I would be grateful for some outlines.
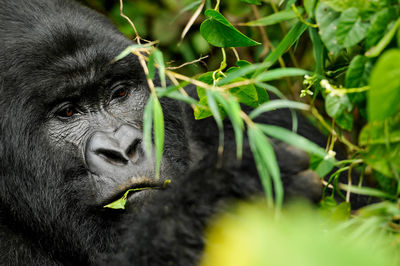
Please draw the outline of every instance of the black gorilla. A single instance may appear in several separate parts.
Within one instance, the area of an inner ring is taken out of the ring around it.
[[[121,35],[106,18],[72,1],[62,0],[0,0],[0,261],[0,265],[91,265],[123,263],[130,265],[192,265],[196,263],[203,247],[202,232],[210,216],[222,209],[231,198],[245,199],[262,192],[248,145],[245,143],[244,157],[240,163],[234,157],[234,140],[231,127],[226,123],[226,145],[222,167],[216,170],[217,131],[212,119],[194,122],[189,107],[168,99],[162,99],[166,130],[166,138],[161,176],[173,179],[172,185],[166,190],[148,190],[130,195],[127,212],[101,208],[106,204],[117,198],[128,188],[160,187],[164,180],[154,180],[154,160],[145,156],[142,141],[142,123],[143,109],[149,94],[144,75],[136,57],[131,55],[115,63],[109,62],[132,42]],[[308,159],[304,153],[276,141],[275,146],[287,195],[303,195],[314,200],[318,198],[320,187],[313,174],[307,171]],[[287,111],[279,111],[263,116],[261,122],[290,127],[290,117]],[[324,139],[303,121],[300,133],[322,144]]]

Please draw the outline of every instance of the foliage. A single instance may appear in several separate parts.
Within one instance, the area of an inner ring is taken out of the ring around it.
[[[284,0],[277,3],[273,0],[195,1],[170,0],[159,3],[155,1],[126,1],[124,8],[126,14],[132,18],[142,37],[160,40],[157,49],[136,35],[139,44],[125,50],[138,56],[148,76],[152,93],[145,112],[145,138],[149,153],[151,153],[152,124],[155,142],[156,162],[160,164],[163,142],[163,119],[158,97],[170,97],[193,105],[195,119],[203,119],[212,115],[220,131],[220,152],[223,148],[223,119],[229,119],[234,128],[237,146],[237,156],[241,158],[243,138],[247,135],[265,191],[268,205],[280,210],[284,193],[279,171],[270,141],[272,137],[304,149],[311,155],[311,166],[325,181],[324,197],[319,208],[333,217],[342,217],[346,224],[360,224],[357,233],[365,233],[367,228],[380,229],[399,238],[400,147],[400,2],[393,0],[305,0],[301,2],[293,0]],[[325,150],[296,134],[297,118],[293,110],[293,131],[253,122],[256,116],[278,108],[287,108],[300,110],[329,137]],[[352,212],[349,204],[352,194],[366,195],[384,201],[366,207],[358,212]],[[132,31],[119,15],[119,4],[111,6],[110,16],[121,25],[121,29],[127,33]],[[172,57],[193,62],[176,71],[168,62]],[[183,89],[189,82],[197,86],[198,100],[189,97]],[[151,80],[157,67],[163,87],[155,87]],[[242,111],[241,105],[250,106],[253,110],[249,115]],[[355,185],[351,177],[356,171],[361,176]],[[210,58],[195,60],[205,53],[211,53]],[[164,20],[175,16],[173,25]],[[203,69],[200,62],[207,62],[209,68]],[[281,98],[276,100],[270,100],[271,93]],[[150,28],[146,27],[146,18],[152,21]],[[337,156],[336,151],[344,151],[345,156]],[[162,23],[168,24],[168,31],[163,30]],[[173,84],[167,87],[166,75]],[[338,205],[337,200],[345,201]],[[184,33],[179,37],[180,30]]]

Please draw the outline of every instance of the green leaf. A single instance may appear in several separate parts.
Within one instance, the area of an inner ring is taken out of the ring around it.
[[[297,147],[307,152],[318,156],[324,158],[327,154],[324,149],[307,139],[293,132],[281,127],[270,125],[258,125],[259,128],[266,134],[274,138],[287,143],[295,147]]]
[[[298,102],[287,100],[274,100],[265,103],[260,106],[252,111],[249,116],[249,117],[253,119],[265,112],[271,111],[282,108],[290,108],[304,110],[309,110],[309,105]]]
[[[397,141],[397,143],[390,145],[390,148],[388,148],[384,145],[368,145],[365,151],[362,155],[363,160],[369,165],[376,170],[380,172],[389,177],[395,177],[392,171],[396,171],[398,176],[400,173],[400,145]]]
[[[159,75],[161,82],[162,87],[166,88],[166,83],[165,66],[162,52],[160,50],[156,49],[154,49],[152,53],[153,56],[154,54],[154,59],[155,63],[157,63],[159,67],[158,69],[159,71]]]
[[[327,95],[325,102],[325,108],[329,116],[333,117],[331,118],[336,118],[340,116],[346,111],[351,111],[353,107],[347,95],[348,94],[341,95],[343,96],[334,95],[331,93]]]
[[[250,26],[266,26],[273,25],[280,22],[288,20],[297,18],[297,14],[292,10],[288,10],[284,10],[262,18],[252,21],[246,23],[243,25]],[[300,15],[304,11],[302,8],[298,8]]]
[[[264,88],[257,85],[255,85],[256,91],[257,91],[258,101],[258,105],[260,105],[268,101],[269,101],[269,96],[266,89],[264,89]]]
[[[261,0],[240,0],[240,1],[245,3],[257,5],[261,5],[262,1],[261,3]]]
[[[197,80],[207,84],[212,85],[213,83],[213,72],[211,71],[203,74],[198,78],[197,79]],[[196,87],[198,96],[200,100],[205,97],[206,97],[206,93],[205,89],[198,86]]]
[[[335,161],[333,158],[325,157],[324,159],[320,161],[320,162],[315,169],[315,171],[318,175],[318,176],[322,177],[326,176],[329,172],[331,172],[335,165]]]
[[[154,53],[152,52],[149,56],[147,65],[148,67],[148,73],[149,71],[148,78],[150,79],[154,79],[155,73],[155,64]]]
[[[256,82],[262,82],[274,80],[279,79],[283,77],[302,76],[311,74],[309,73],[311,72],[302,69],[294,68],[277,68],[279,69],[275,69],[269,70],[260,74],[255,78]]]
[[[369,121],[379,120],[381,121],[399,112],[400,108],[400,49],[394,49],[388,51],[381,56],[372,71],[370,82],[370,89],[368,92],[367,104],[368,118]]]
[[[337,11],[344,11],[348,9],[349,8],[355,8],[358,10],[365,10],[369,8],[370,7],[372,2],[376,2],[378,1],[362,0],[322,0],[322,2]]]
[[[284,195],[283,186],[280,176],[280,172],[272,146],[264,134],[260,130],[258,127],[260,125],[257,125],[249,129],[248,134],[249,134],[250,146],[253,152],[253,154],[257,154],[256,159],[256,167],[262,171],[268,170],[268,174],[266,175],[262,172],[259,171],[260,176],[262,179],[262,183],[268,185],[264,188],[270,191],[272,189],[269,187],[270,181],[266,180],[263,181],[263,177],[264,178],[268,179],[269,174],[273,181],[275,197],[276,204],[279,209],[282,204]],[[265,176],[261,176],[262,173]]]
[[[389,118],[385,121],[374,121],[367,124],[362,130],[359,137],[359,145],[369,145],[380,144],[393,143],[400,142],[400,115],[399,113]],[[385,133],[385,126],[387,126],[389,132],[389,136],[385,136],[384,131]]]
[[[374,14],[371,21],[371,26],[368,31],[366,37],[366,45],[365,43],[366,49],[372,48],[371,47],[376,45],[383,36],[385,32],[390,21],[390,13],[388,8],[385,8]]]
[[[202,23],[200,27],[200,31],[203,37],[211,44],[217,47],[243,47],[250,46],[259,45],[261,44],[253,40],[246,36],[236,29],[233,26],[222,14],[215,10],[210,9],[205,11],[205,15],[209,18]]]
[[[344,46],[345,48],[349,48],[355,45],[365,38],[368,27],[367,23],[363,23],[359,14],[357,8],[349,8],[342,13],[340,17],[337,25],[336,38],[339,44]]]
[[[258,105],[258,96],[256,88],[253,84],[248,84],[250,85],[246,85],[230,89],[230,91],[233,95],[237,97],[239,101],[240,102],[251,107],[257,107]],[[235,82],[237,81],[241,81],[246,80],[242,78],[238,78]]]
[[[241,66],[238,68],[234,68],[230,71],[227,71],[226,76],[220,79],[216,84],[218,86],[222,86],[226,84],[230,83],[236,79],[247,75],[251,73],[253,73],[258,70],[263,71],[269,66],[269,64],[263,63],[257,63],[259,64],[254,64]]]
[[[160,173],[161,162],[163,150],[164,142],[164,119],[161,105],[158,99],[159,98],[154,97],[153,109],[154,123],[154,138],[156,154],[156,179],[159,179]]]
[[[305,0],[304,2],[304,6],[307,14],[309,18],[312,18],[314,15],[315,5],[317,1],[315,0]]]
[[[307,26],[301,22],[297,22],[290,30],[285,36],[283,39],[269,55],[264,59],[263,63],[267,63],[269,65],[273,65],[279,58],[288,49],[298,40],[307,28]],[[256,76],[260,73],[256,72]]]
[[[324,3],[319,3],[317,7],[316,13],[316,17],[317,23],[319,27],[319,32],[321,39],[331,54],[336,55],[340,52],[343,48],[338,42],[336,38],[336,33],[339,21],[340,13],[335,11]]]
[[[197,106],[195,107],[194,112],[194,116],[196,120],[199,120],[212,116],[212,114],[209,108],[208,107],[208,101],[207,97],[202,97],[204,98],[201,98]]]
[[[125,209],[125,207],[127,200],[128,193],[133,192],[135,192],[144,190],[157,189],[154,187],[142,187],[144,188],[140,188],[128,189],[121,198],[111,203],[104,206],[104,208],[119,209]]]
[[[377,45],[368,50],[365,54],[366,56],[371,57],[375,57],[379,55],[383,51],[393,38],[396,33],[397,29],[400,28],[400,17],[396,22],[391,28],[387,34],[379,41]]]
[[[217,101],[217,102],[221,104],[225,111],[228,115],[231,121],[233,128],[234,128],[235,138],[237,149],[237,158],[241,160],[242,154],[243,138],[243,134],[244,124],[240,114],[241,110],[239,103],[232,97],[230,97],[226,99],[218,93],[214,92],[213,94]]]
[[[353,127],[354,118],[352,114],[347,112],[344,112],[336,118],[336,124],[340,126],[342,128],[348,131],[351,131]]]
[[[372,65],[369,59],[366,57],[362,55],[357,55],[351,60],[350,64],[346,73],[345,87],[348,88],[355,88],[362,87],[368,85],[369,78],[371,69],[372,69]]]
[[[148,100],[144,109],[143,120],[143,136],[145,147],[146,154],[148,158],[152,158],[152,134],[153,114],[153,109],[154,97],[150,96]]]
[[[142,45],[134,44],[136,45],[131,45],[126,48],[117,56],[111,61],[114,62],[115,62],[120,60],[132,53],[132,51],[139,50],[137,49],[150,48],[151,46],[151,44],[146,44]]]

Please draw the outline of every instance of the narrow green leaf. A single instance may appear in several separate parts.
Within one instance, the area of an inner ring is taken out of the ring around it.
[[[274,100],[265,103],[260,106],[254,110],[250,113],[249,117],[253,119],[265,112],[266,112],[282,108],[288,108],[304,110],[309,110],[309,105],[303,103],[287,100]]]
[[[137,49],[150,48],[151,46],[151,44],[146,44],[142,45],[134,44],[136,45],[131,45],[126,48],[117,56],[111,61],[114,62],[115,62],[120,60],[132,53],[132,51],[139,50]]]
[[[223,128],[223,124],[222,117],[219,110],[217,103],[214,97],[214,95],[210,90],[206,90],[207,100],[208,105],[213,116],[216,122],[218,127],[221,130]]]
[[[265,163],[259,151],[259,148],[256,139],[259,136],[255,134],[256,129],[254,128],[248,128],[248,134],[249,144],[251,149],[254,156],[256,167],[258,171],[260,178],[266,197],[268,206],[271,207],[273,206],[273,199],[272,182]]]
[[[161,82],[162,87],[166,88],[166,83],[165,66],[162,52],[160,50],[156,49],[154,49],[152,53],[153,55],[154,53],[154,59],[157,64],[158,64],[159,68],[159,75]]]
[[[301,22],[297,22],[290,30],[285,36],[283,39],[273,51],[264,59],[263,63],[266,63],[271,65],[275,63],[284,52],[288,49],[297,41],[307,28],[307,25],[306,25]],[[256,73],[256,77],[258,73]]]
[[[243,25],[250,26],[266,26],[273,25],[280,22],[288,20],[297,18],[297,14],[292,10],[288,10],[284,10],[262,18],[252,21],[246,23]],[[304,9],[300,8],[298,8],[300,14],[303,13]]]
[[[250,73],[252,73],[258,70],[264,71],[266,68],[270,66],[270,64],[264,63],[257,63],[259,64],[254,64],[246,66],[240,67],[230,72],[226,73],[226,76],[219,80],[216,84],[218,86],[222,86],[226,84],[230,83],[236,79],[244,76]]]
[[[379,42],[376,46],[374,46],[364,54],[368,57],[375,57],[381,54],[382,50],[383,51],[393,38],[396,33],[397,30],[400,26],[400,18],[399,18],[394,25],[390,30]]]
[[[148,65],[148,73],[149,71],[148,78],[150,79],[154,79],[155,73],[155,65],[154,52],[153,52],[151,53],[150,54],[148,60],[147,67]]]
[[[284,195],[283,186],[280,176],[280,172],[279,168],[274,151],[270,143],[267,138],[260,130],[257,125],[252,129],[253,131],[254,143],[261,159],[261,163],[265,165],[273,181],[275,196],[276,205],[278,209],[282,206],[283,199]]]
[[[156,154],[156,179],[159,179],[160,174],[161,162],[164,144],[164,119],[161,105],[158,99],[159,98],[154,98],[153,106],[154,124],[154,138]]]
[[[234,27],[222,14],[215,10],[210,9],[205,11],[205,15],[209,18],[202,23],[200,27],[200,32],[204,38],[211,44],[217,47],[241,47],[259,45],[261,44],[251,39],[243,34]]]
[[[261,0],[240,0],[240,1],[245,3],[257,5],[261,5],[262,1],[261,3]]]
[[[269,70],[260,74],[255,78],[257,82],[262,82],[274,80],[279,79],[283,77],[299,76],[303,76],[307,74],[310,74],[310,72],[302,69],[294,68],[279,68],[275,69]]]
[[[146,156],[149,158],[153,157],[152,156],[152,146],[153,148],[152,141],[152,134],[153,114],[153,104],[154,100],[153,96],[150,96],[148,100],[144,109],[143,120],[143,137],[145,146]]]
[[[368,31],[366,37],[366,44],[365,42],[366,49],[370,49],[371,47],[376,45],[383,36],[389,24],[390,20],[390,13],[389,8],[385,8],[374,14],[371,20],[371,26]]]
[[[242,158],[243,134],[244,124],[242,119],[240,115],[241,109],[239,104],[233,97],[229,97],[227,101],[224,97],[218,93],[214,93],[214,95],[218,102],[222,105],[229,117],[231,121],[232,125],[234,129],[236,145],[237,149],[237,158],[240,159]]]
[[[293,132],[281,127],[270,125],[259,124],[258,126],[262,132],[274,138],[287,143],[295,147],[297,147],[307,152],[318,156],[324,158],[327,154],[324,149],[319,146],[311,141]]]

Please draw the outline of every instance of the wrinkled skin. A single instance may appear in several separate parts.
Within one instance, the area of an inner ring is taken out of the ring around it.
[[[246,199],[262,192],[250,150],[245,141],[243,161],[236,161],[232,128],[226,123],[226,145],[222,168],[216,169],[217,130],[212,119],[195,122],[190,107],[166,98],[161,99],[165,120],[165,142],[160,181],[154,178],[154,159],[144,153],[142,130],[144,107],[149,94],[142,68],[134,54],[114,63],[110,62],[132,42],[122,36],[106,18],[72,1],[62,0],[0,1],[0,240],[0,257],[3,265],[91,265],[123,263],[130,265],[165,265],[166,260],[175,265],[191,265],[197,262],[203,246],[202,233],[210,217],[219,211],[232,199]],[[320,185],[316,176],[307,170],[308,159],[306,154],[279,142],[274,142],[287,196],[304,196],[315,201],[320,197]],[[160,187],[166,178],[172,179],[172,185],[166,190],[147,190],[130,195],[126,211],[103,209],[104,205],[119,197],[127,188]],[[291,127],[291,120],[288,111],[271,112],[260,118],[261,122]],[[325,140],[303,120],[299,132],[321,144]],[[187,88],[188,92],[193,95],[193,89]]]

